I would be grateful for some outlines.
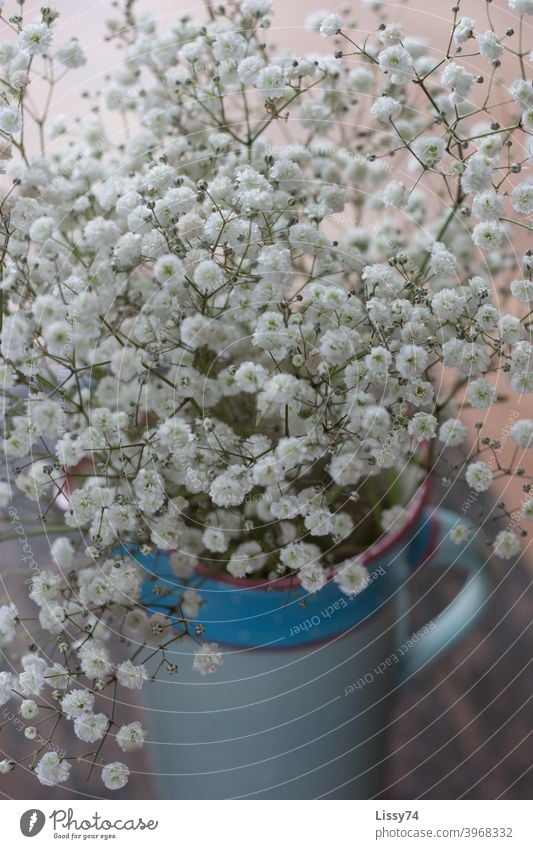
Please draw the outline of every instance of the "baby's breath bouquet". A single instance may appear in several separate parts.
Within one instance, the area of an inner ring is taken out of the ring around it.
[[[121,726],[113,707],[124,688],[140,689],[148,675],[142,658],[153,655],[179,639],[197,640],[194,666],[200,674],[214,672],[223,660],[217,645],[203,640],[201,597],[186,582],[194,570],[268,582],[289,578],[312,594],[332,579],[346,595],[363,590],[367,577],[362,556],[382,535],[401,528],[410,498],[434,469],[447,484],[462,478],[477,498],[498,477],[521,476],[525,494],[518,519],[491,534],[494,554],[507,559],[519,552],[523,521],[533,517],[522,451],[533,445],[533,422],[515,414],[509,435],[517,447],[511,462],[502,460],[489,413],[500,399],[533,391],[530,339],[533,261],[525,240],[532,230],[533,91],[527,34],[533,1],[508,0],[517,27],[500,33],[491,23],[490,4],[479,1],[479,21],[461,15],[458,5],[437,45],[404,31],[377,1],[375,30],[360,34],[356,9],[312,14],[306,26],[324,37],[321,53],[301,55],[268,45],[273,0],[207,4],[203,20],[138,15],[132,0],[108,23],[107,43],[118,45],[120,62],[79,120],[71,121],[54,111],[54,86],[66,72],[84,65],[83,43],[63,39],[57,11],[44,7],[39,18],[26,21],[23,3],[1,3],[0,157],[4,174],[0,209],[1,383],[6,467],[0,500],[8,515],[5,539],[32,502],[35,520],[20,533],[48,535],[53,566],[30,574],[28,616],[9,600],[0,610],[0,639],[7,659],[0,677],[0,704],[11,703],[24,720],[26,738],[34,740],[43,714],[71,727],[75,755],[54,750],[50,734],[25,761],[44,785],[64,784],[77,757],[97,767],[107,788],[122,789],[130,773],[120,754],[142,748],[146,732],[138,720]],[[182,588],[178,601],[155,613],[143,605],[144,574],[134,555],[170,550],[173,571]],[[453,532],[460,543],[469,529],[460,521]],[[0,769],[10,773],[16,763],[4,759]],[[502,503],[494,515],[511,515]]]

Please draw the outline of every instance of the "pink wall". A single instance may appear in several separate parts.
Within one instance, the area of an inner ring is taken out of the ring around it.
[[[53,5],[60,13],[57,39],[78,36],[85,47],[89,61],[83,69],[71,72],[61,89],[56,104],[58,110],[73,115],[83,114],[83,104],[78,103],[79,94],[84,88],[95,89],[105,84],[105,76],[116,64],[120,56],[112,46],[104,42],[106,20],[116,14],[109,0],[57,0]],[[304,25],[307,15],[316,9],[324,8],[334,11],[346,5],[342,0],[274,0],[274,24],[268,32],[269,39],[284,48],[289,47],[299,52],[309,49],[319,49],[326,52],[331,48],[331,42],[305,32]],[[389,21],[402,21],[408,34],[421,34],[434,43],[435,56],[445,47],[451,16],[452,0],[414,0],[408,4],[404,2],[387,2],[382,5]],[[204,3],[184,0],[138,0],[134,8],[157,15],[161,28],[181,15],[200,16],[204,15]],[[518,19],[508,8],[506,0],[498,0],[489,5],[491,17],[497,30],[501,31],[510,26],[518,27]],[[363,35],[375,29],[376,16],[370,10],[365,0],[357,0],[352,4],[358,35]],[[485,0],[462,0],[461,13],[473,17],[483,31],[488,28]],[[24,6],[26,20],[40,16],[41,0],[34,1]],[[533,17],[524,24],[525,43],[533,43]],[[486,62],[466,58],[465,64],[486,71]],[[13,0],[8,0],[7,8]]]

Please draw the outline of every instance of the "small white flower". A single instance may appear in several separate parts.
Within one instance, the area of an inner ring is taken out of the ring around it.
[[[286,83],[282,67],[274,65],[269,65],[260,71],[257,75],[255,83],[257,87],[262,93],[265,98],[278,98],[282,97],[285,91]]]
[[[442,84],[451,88],[453,93],[452,100],[455,103],[459,103],[468,97],[471,91],[475,81],[475,77],[462,66],[452,62],[453,63],[447,63],[441,77]]]
[[[143,468],[137,475],[133,485],[138,501],[139,507],[148,513],[155,513],[163,504],[165,500],[165,490],[163,481],[161,477],[155,469]]]
[[[496,535],[493,546],[494,553],[499,557],[506,560],[510,559],[519,553],[521,547],[519,538],[513,531],[503,530]]]
[[[0,131],[12,136],[22,128],[22,118],[20,113],[17,109],[10,107],[7,107],[0,109]]]
[[[359,594],[368,586],[369,578],[368,570],[358,558],[352,558],[341,563],[337,568],[334,580],[345,594],[351,596]]]
[[[44,678],[45,684],[54,690],[58,691],[67,689],[71,682],[71,677],[67,669],[58,663],[55,663],[50,666],[44,668]]]
[[[37,696],[43,691],[45,684],[44,676],[42,673],[41,669],[36,666],[27,666],[24,671],[19,674],[18,681],[17,691],[25,696]]]
[[[521,419],[513,424],[510,430],[510,434],[515,443],[520,447],[525,449],[533,447],[533,420],[529,419]]]
[[[154,268],[154,278],[160,283],[165,283],[168,281],[176,281],[181,282],[184,268],[183,263],[178,257],[172,254],[165,254],[157,259]]]
[[[403,344],[396,356],[396,367],[401,376],[408,379],[412,379],[422,374],[425,370],[429,363],[429,355],[425,348],[417,345],[409,345]]]
[[[136,751],[140,750],[143,746],[146,739],[146,732],[139,721],[135,721],[128,724],[121,726],[117,733],[116,738],[117,745],[125,752]]]
[[[194,272],[194,282],[201,292],[205,294],[210,294],[222,286],[224,279],[223,271],[215,261],[211,260],[204,260],[199,263]]]
[[[262,387],[266,378],[266,373],[264,368],[259,364],[251,362],[241,363],[234,376],[236,384],[242,391],[253,394],[258,392]]]
[[[438,434],[439,440],[450,447],[456,447],[464,443],[466,440],[468,432],[464,423],[457,419],[448,419],[440,426]]]
[[[10,700],[13,695],[13,689],[16,688],[16,680],[14,675],[6,671],[0,671],[0,705],[4,705]]]
[[[533,15],[533,0],[508,0],[508,2],[510,9],[520,15],[524,14]]]
[[[77,38],[72,37],[58,48],[57,57],[62,64],[69,68],[77,68],[86,64],[86,58],[80,43]]]
[[[445,288],[436,293],[431,300],[431,306],[434,313],[439,319],[447,321],[455,321],[461,316],[465,308],[466,302],[466,297],[455,289]]]
[[[131,660],[127,660],[119,665],[117,668],[117,679],[119,684],[129,689],[142,689],[144,683],[147,678],[146,668],[141,664],[137,665],[133,664]]]
[[[175,453],[182,451],[188,447],[193,439],[191,428],[187,421],[176,416],[168,419],[161,424],[157,431],[158,436],[161,443],[164,447]]]
[[[214,528],[210,527],[205,529],[202,535],[202,539],[205,546],[210,552],[218,552],[220,553],[226,551],[228,547],[229,541],[228,535],[224,533],[224,531],[219,528]]]
[[[441,160],[445,152],[445,144],[442,138],[422,136],[414,141],[411,146],[415,155],[426,168],[434,168]]]
[[[95,697],[93,693],[88,690],[76,689],[66,694],[61,701],[61,707],[68,719],[75,719],[86,713],[91,713],[94,707]]]
[[[523,111],[521,118],[522,125],[529,133],[533,133],[533,105],[527,109]]]
[[[413,77],[413,63],[412,58],[408,51],[401,45],[397,44],[389,47],[379,53],[378,58],[379,65],[382,71],[388,73],[393,84],[400,85],[406,84]]]
[[[244,55],[246,51],[246,42],[240,34],[230,31],[218,33],[213,42],[212,48],[214,57],[220,62],[229,60],[234,61],[239,61]]]
[[[109,726],[109,721],[107,716],[102,713],[96,714],[88,713],[84,713],[74,720],[74,730],[77,737],[84,742],[93,743],[102,739]]]
[[[405,34],[404,29],[401,23],[396,22],[387,24],[379,33],[380,41],[386,46],[399,43],[404,42],[406,37]]]
[[[480,379],[468,382],[466,391],[467,399],[471,405],[477,409],[487,409],[493,402],[495,391],[494,387],[484,378],[480,378]]]
[[[492,472],[489,466],[482,460],[469,464],[466,470],[466,480],[469,486],[477,492],[480,493],[488,490],[492,482],[493,478]]]
[[[274,9],[272,0],[244,0],[241,7],[244,15],[253,15],[259,17],[265,16],[273,13]]]
[[[470,538],[472,531],[468,526],[462,523],[458,522],[452,527],[449,533],[450,540],[455,544],[460,545],[466,542]]]
[[[324,586],[327,580],[326,574],[323,568],[317,564],[310,564],[300,569],[298,573],[298,578],[302,586],[307,592],[312,593],[316,592]]]
[[[130,775],[130,771],[126,765],[120,762],[114,762],[105,765],[102,770],[102,780],[106,788],[110,790],[119,790],[126,786]]]
[[[503,46],[497,36],[492,30],[488,30],[484,34],[475,36],[479,49],[482,56],[492,62],[499,60],[503,54],[504,50]]]
[[[88,642],[79,651],[82,669],[88,678],[102,679],[111,672],[112,667],[109,652],[105,647],[92,642]]]
[[[423,441],[431,439],[436,435],[437,429],[437,421],[435,417],[428,413],[419,412],[414,414],[413,418],[409,421],[408,428],[408,433],[418,441]]]
[[[476,195],[472,208],[473,214],[477,217],[484,221],[496,220],[500,218],[504,215],[504,199],[493,190],[487,190]]]
[[[58,567],[65,572],[67,572],[72,568],[74,561],[74,548],[71,541],[68,537],[57,537],[54,541],[51,547],[51,554]]]
[[[226,568],[229,573],[235,577],[243,579],[246,575],[259,570],[264,564],[266,558],[260,545],[255,541],[250,541],[238,545],[227,564]]]
[[[474,35],[475,21],[471,18],[463,15],[457,22],[454,28],[453,37],[456,44],[462,44]]]
[[[342,20],[341,16],[335,13],[330,13],[323,18],[321,22],[319,31],[321,36],[326,37],[330,37],[336,35],[341,28],[342,24]]]
[[[376,119],[382,123],[387,123],[392,119],[396,118],[400,115],[402,107],[400,102],[392,97],[386,96],[381,96],[375,100],[370,110]]]
[[[50,27],[44,23],[37,22],[28,25],[23,28],[19,36],[19,45],[22,50],[26,50],[31,55],[39,55],[47,53],[52,43],[52,31]]]
[[[514,211],[527,215],[533,212],[533,182],[523,182],[514,188],[511,194],[511,200]]]
[[[18,623],[18,608],[12,603],[0,606],[0,646],[4,645],[13,641],[16,635],[16,630]]]
[[[532,107],[533,107],[533,88],[527,80],[520,78],[513,82],[510,90],[513,98],[524,111]]]
[[[521,280],[515,280],[511,282],[510,287],[511,293],[515,298],[523,303],[533,303],[533,281],[529,279],[525,279]]]
[[[37,764],[35,769],[35,773],[40,783],[46,786],[52,786],[65,783],[69,777],[71,765],[68,761],[62,760],[56,752],[50,751],[45,753]]]
[[[371,70],[362,66],[358,66],[351,70],[348,76],[348,83],[351,90],[362,93],[368,93],[372,88],[374,80],[374,75]],[[401,111],[401,105],[399,104]]]
[[[522,323],[519,317],[509,314],[505,314],[500,318],[499,325],[499,330],[502,341],[510,345],[514,345],[522,339],[524,334],[524,331]]]
[[[223,657],[218,648],[218,644],[214,643],[204,642],[196,651],[194,655],[193,665],[193,669],[199,672],[203,676],[214,673],[223,664]]]
[[[505,236],[505,231],[502,225],[496,221],[486,221],[475,226],[472,233],[472,238],[475,244],[483,250],[493,250],[501,246]]]
[[[461,186],[464,191],[468,193],[473,192],[483,192],[491,189],[493,169],[489,160],[481,153],[476,153],[471,156],[461,177]]]
[[[400,181],[392,181],[383,189],[382,199],[385,206],[399,209],[407,205],[409,194],[408,190],[404,184]]]
[[[528,498],[522,505],[522,515],[525,520],[529,521],[533,521],[533,498]]]
[[[32,719],[39,714],[39,709],[35,701],[28,699],[24,699],[21,703],[19,710],[21,715],[25,719]]]
[[[185,590],[182,596],[181,603],[181,608],[184,616],[190,619],[197,619],[200,609],[202,601],[201,595],[191,588]]]
[[[241,82],[247,85],[256,83],[259,72],[263,69],[265,64],[263,59],[261,57],[253,56],[248,56],[241,60],[237,68],[237,73]]]
[[[215,505],[223,507],[235,506],[242,503],[246,495],[252,488],[253,484],[248,470],[243,467],[229,467],[227,471],[217,476],[211,484],[209,491],[210,497]]]

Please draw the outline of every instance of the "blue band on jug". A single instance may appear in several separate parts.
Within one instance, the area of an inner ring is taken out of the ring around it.
[[[195,588],[202,600],[197,624],[205,625],[203,639],[240,648],[292,648],[310,643],[327,641],[353,629],[384,609],[394,596],[402,562],[415,569],[426,557],[434,537],[434,519],[423,513],[409,530],[409,537],[401,539],[393,549],[374,561],[368,562],[369,582],[364,591],[352,596],[345,595],[335,582],[329,581],[318,593],[310,594],[295,581],[288,589],[270,589],[236,581],[230,582],[193,573],[186,586]],[[148,575],[143,585],[141,601],[151,613],[165,613],[176,604],[185,587],[172,573],[169,554],[165,552],[145,556],[135,551],[135,559]]]

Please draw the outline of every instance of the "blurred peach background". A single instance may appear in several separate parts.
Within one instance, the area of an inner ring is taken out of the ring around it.
[[[71,117],[82,117],[88,107],[79,97],[84,90],[93,91],[105,87],[106,76],[121,60],[120,55],[112,45],[104,43],[106,20],[117,16],[117,6],[122,6],[123,0],[57,0],[52,6],[61,13],[56,28],[56,44],[75,35],[81,40],[89,62],[79,70],[70,71],[63,84],[58,87],[55,108],[55,112],[63,112]],[[362,41],[367,34],[375,31],[378,18],[371,8],[372,0],[356,0],[350,3],[338,0],[273,0],[274,10],[271,28],[264,33],[268,41],[276,43],[281,48],[290,48],[297,53],[312,50],[332,52],[332,41],[307,32],[304,25],[308,15],[318,9],[337,11],[348,6],[354,11],[351,17],[358,37]],[[379,2],[382,18],[389,21],[402,21],[407,35],[422,35],[427,39],[436,58],[440,57],[446,46],[452,18],[452,0],[389,2]],[[488,28],[487,7],[496,30],[500,33],[509,27],[518,29],[519,17],[510,11],[506,0],[488,3],[484,0],[464,0],[460,4],[461,14],[473,17],[482,33]],[[207,1],[192,3],[185,0],[136,0],[134,7],[135,13],[148,12],[156,16],[161,30],[180,16],[204,17]],[[40,16],[41,1],[33,0],[24,4],[24,14],[26,21]],[[475,57],[462,60],[469,70],[487,73],[486,60]],[[533,18],[524,18],[524,40],[527,45],[533,43]],[[3,12],[12,13],[19,7],[13,0],[8,0]]]

